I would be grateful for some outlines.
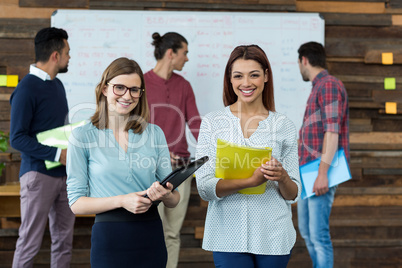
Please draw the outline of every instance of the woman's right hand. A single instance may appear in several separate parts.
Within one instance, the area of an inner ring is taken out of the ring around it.
[[[264,176],[264,174],[261,170],[261,167],[258,167],[254,172],[252,176],[248,179],[248,181],[250,184],[249,188],[250,187],[256,187],[260,185],[265,182],[267,182],[267,180]]]
[[[149,209],[152,204],[152,201],[148,198],[147,198],[143,196],[147,193],[146,189],[145,191],[137,192],[132,193],[124,195],[122,201],[122,207],[131,212],[135,214],[139,214],[144,213]]]

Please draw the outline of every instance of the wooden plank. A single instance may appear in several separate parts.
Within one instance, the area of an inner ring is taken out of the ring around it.
[[[363,108],[357,108],[349,107],[350,117],[351,118],[370,118],[375,119],[373,118],[378,118],[379,114],[377,109]]]
[[[402,24],[402,15],[392,15],[392,25],[397,26],[401,26]]]
[[[373,89],[377,89],[380,87],[384,88],[384,76],[380,76],[370,75],[371,76],[363,75],[336,75],[337,78],[341,80],[344,84],[349,82],[352,83],[358,83],[359,86],[373,90]],[[398,81],[402,81],[402,77],[400,76],[394,76]],[[372,85],[375,83],[377,85]]]
[[[11,96],[11,94],[0,94],[0,101],[9,101]]]
[[[390,8],[402,8],[402,2],[399,0],[389,0],[387,1],[388,3],[387,7]]]
[[[385,102],[397,102],[402,104],[402,90],[374,90],[372,91],[373,97],[373,101],[382,103]]]
[[[0,2],[0,18],[4,19],[9,18],[14,18],[33,19],[31,18],[38,19],[40,18],[45,19],[49,19],[55,10],[54,8],[23,8],[19,7],[18,0],[4,0]]]
[[[402,187],[350,187],[345,187],[341,184],[336,191],[337,196],[338,195],[402,195]],[[402,225],[402,220],[401,223]]]
[[[349,164],[355,168],[374,168],[393,169],[402,168],[402,158],[394,157],[382,157],[378,158],[368,157],[360,157],[358,158],[351,158],[351,163]]]
[[[347,195],[339,195],[334,198],[333,206],[343,207],[350,206],[398,206],[402,207],[402,195],[355,195],[351,196]]]
[[[19,197],[20,195],[20,184],[18,183],[15,184],[3,185],[0,186],[0,196],[15,196]]]
[[[362,82],[358,83],[352,82],[346,82],[338,77],[343,83],[347,91],[349,99],[351,97],[355,97],[366,98],[371,99],[372,93],[371,95],[372,90],[378,89],[379,88],[384,87],[384,84],[376,83],[366,83]]]
[[[10,18],[6,19],[0,18],[0,38],[16,38],[33,39],[38,31],[43,28],[50,26],[50,18],[42,19],[18,19]],[[32,43],[33,45],[33,40]]]
[[[388,0],[353,0],[353,2],[376,2],[383,3]],[[341,2],[350,2],[352,1],[340,0],[327,0],[325,1]],[[324,1],[322,0],[296,0],[301,2],[306,1]]]
[[[384,106],[383,104],[365,101],[354,101],[350,100],[349,103],[349,108],[362,108],[373,109],[377,109],[384,108]]]
[[[0,217],[20,217],[20,197],[18,196],[1,196],[0,201]]]
[[[402,157],[402,152],[400,151],[371,151],[355,150],[350,152],[350,157],[370,157],[374,158],[391,157]]]
[[[55,8],[88,8],[89,6],[89,0],[71,0],[67,1],[61,0],[54,0],[50,1],[46,0],[19,0],[19,5],[20,7],[24,7],[35,8],[33,7],[42,8],[48,7]]]
[[[368,76],[385,77],[399,77],[402,72],[402,65],[389,65],[385,66],[381,65],[369,65],[362,63],[343,63],[329,62],[328,65],[328,69],[331,74],[337,77],[341,75],[352,75],[365,76],[370,77]]]
[[[383,176],[388,175],[402,175],[402,170],[400,169],[383,169],[367,168],[363,170],[363,174],[366,175],[379,175]]]
[[[0,101],[0,111],[10,111],[11,107],[10,103],[7,101]]]
[[[347,25],[348,27],[353,26],[393,26],[393,16],[389,14],[356,14],[334,13],[323,13],[322,15],[324,18],[326,27],[329,25]]]
[[[8,132],[10,131],[10,122],[8,121],[0,121],[0,130],[1,130],[7,133]]]
[[[402,43],[402,41],[395,38],[388,37],[386,38],[360,38],[356,37],[340,38],[326,37],[325,42],[325,46],[328,57],[363,57],[365,61],[370,62],[370,60],[373,56],[371,54],[367,56],[371,57],[366,59],[366,52],[372,50],[377,50],[381,53],[384,52],[391,52],[396,51],[396,47],[400,46]],[[399,57],[396,61],[400,61]],[[374,53],[378,53],[377,51]]]
[[[370,41],[373,41],[379,38],[381,42],[384,39],[397,39],[401,37],[402,31],[401,27],[385,27],[363,26],[358,27],[356,26],[325,26],[325,34],[326,38],[333,38],[337,39],[342,38],[348,39],[352,38],[361,39],[366,39]]]
[[[388,120],[380,119],[374,119],[373,122],[373,127],[372,125],[373,131],[387,132],[385,131],[392,132],[402,132],[402,120],[398,120],[394,119],[395,120],[390,119]],[[398,112],[399,115],[402,114],[402,108],[400,108]],[[402,106],[402,104],[399,105]]]
[[[121,10],[131,9],[135,10],[142,9],[159,9],[164,10],[169,9],[184,10],[202,10],[206,11],[211,10],[217,10],[221,11],[224,10],[247,11],[296,11],[295,0],[286,0],[282,1],[278,0],[262,0],[258,1],[242,0],[236,0],[232,1],[226,0],[217,0],[212,2],[207,0],[189,1],[184,0],[164,1],[124,1],[98,0],[96,1],[90,1],[90,9],[123,9]]]
[[[10,121],[10,112],[8,111],[0,111],[0,121]]]
[[[364,62],[367,64],[382,64],[382,53],[386,52],[389,53],[393,53],[393,64],[401,64],[402,62],[402,48],[395,46],[386,46],[382,49],[369,49],[366,53],[364,57]]]
[[[316,12],[339,13],[358,13],[362,14],[366,13],[371,14],[381,14],[385,13],[385,7],[384,3],[378,3],[356,2],[344,2],[322,1],[297,1],[296,6],[297,12]]]
[[[0,152],[0,162],[12,161],[11,160],[11,153],[4,152]],[[0,191],[1,193],[1,189]]]
[[[356,150],[361,149],[368,150],[372,149],[397,150],[402,150],[402,132],[371,132],[369,133],[350,133],[350,145],[351,149]]]
[[[349,131],[352,132],[368,132],[372,131],[372,128],[371,119],[355,119],[351,118],[349,121]]]
[[[296,11],[296,6],[292,5],[285,5],[277,4],[279,5],[269,4],[250,4],[234,5],[231,3],[225,4],[221,4],[209,3],[206,7],[205,3],[198,3],[184,2],[182,3],[168,2],[165,7],[167,8],[182,9],[186,10],[191,9],[201,10],[207,8],[207,10],[222,10],[245,11],[263,11],[267,12],[272,11]]]

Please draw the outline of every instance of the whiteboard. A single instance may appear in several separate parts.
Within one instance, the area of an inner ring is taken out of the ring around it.
[[[152,34],[158,31],[161,35],[170,31],[181,33],[187,40],[189,51],[188,56],[189,60],[179,74],[185,77],[191,84],[195,93],[197,105],[201,115],[223,107],[223,80],[224,70],[231,51],[238,45],[257,44],[265,51],[271,64],[273,74],[276,110],[288,116],[294,123],[297,129],[301,126],[307,98],[311,90],[311,82],[307,83],[302,80],[297,62],[298,56],[297,50],[301,44],[310,41],[316,41],[324,44],[324,35],[325,23],[318,13],[271,13],[159,11],[58,10],[51,17],[51,26],[65,29],[69,33],[70,60],[68,73],[58,75],[65,87],[70,111],[69,116],[70,122],[77,122],[88,118],[94,113],[95,101],[94,90],[105,68],[118,57],[127,57],[136,60],[140,65],[144,73],[153,68],[156,63],[153,55]]]

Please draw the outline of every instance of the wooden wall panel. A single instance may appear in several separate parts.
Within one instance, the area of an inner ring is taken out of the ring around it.
[[[33,38],[39,29],[49,26],[52,13],[58,8],[121,10],[241,11],[256,12],[320,12],[325,21],[325,44],[328,57],[328,71],[343,81],[349,95],[350,111],[351,170],[353,179],[339,186],[331,216],[331,225],[335,256],[335,267],[353,268],[358,267],[399,267],[401,263],[396,256],[400,251],[402,238],[402,148],[402,87],[402,1],[394,0],[353,0],[348,1],[334,0],[201,0],[74,0],[70,1],[20,0],[1,0],[0,5],[0,74],[17,74],[22,78],[28,73],[29,65],[34,61]],[[189,267],[213,267],[211,255],[200,249],[207,202],[200,200],[195,185],[184,225],[180,268]],[[9,131],[10,107],[8,99],[14,88],[0,87],[0,130]],[[288,268],[297,268],[311,267],[311,261],[299,235]],[[0,154],[0,160],[5,159],[13,164],[7,171],[7,180],[18,181],[18,175],[14,175],[21,157],[15,150]],[[80,244],[88,246],[73,251],[73,258],[78,259],[82,267],[89,267],[89,244],[79,236],[74,236],[75,245]],[[385,114],[385,101],[398,101],[398,115]],[[381,52],[394,52],[394,65],[381,65]],[[384,91],[384,77],[396,77],[396,91]],[[18,206],[19,198],[15,197],[7,201],[10,205],[10,215],[19,215]],[[8,256],[11,265],[12,250],[4,251],[1,247],[3,239],[0,231],[0,256]],[[39,255],[43,265],[48,265],[48,248]],[[293,204],[294,222],[297,227],[297,212]],[[86,226],[86,232],[90,233],[90,227]],[[17,229],[12,229],[17,235]]]
[[[384,3],[368,2],[356,2],[348,1],[350,2],[327,1],[297,1],[296,7],[298,12],[321,12],[330,13],[328,12],[335,13],[359,13],[376,14],[380,14],[385,12],[385,7]]]
[[[54,0],[50,1],[46,0],[19,0],[19,6],[22,7],[36,8],[35,7],[41,8],[45,7],[58,8],[88,8],[89,6],[89,0],[70,0],[66,1],[64,0]]]
[[[214,11],[212,10],[221,11],[296,11],[296,7],[294,1],[285,0],[284,4],[277,0],[269,1],[271,0],[257,1],[248,1],[240,0],[230,1],[220,0],[212,2],[204,0],[202,1],[185,1],[181,0],[177,1],[134,1],[120,0],[116,1],[108,0],[98,0],[94,1],[90,1],[90,8],[93,9],[111,9],[109,8],[120,10],[193,10]]]
[[[42,19],[4,19],[0,18],[0,38],[20,38],[18,39],[27,38],[34,38],[37,32],[41,29],[50,26],[50,18]]]
[[[334,13],[321,13],[325,21],[326,26],[331,25],[347,25],[348,27],[353,26],[393,26],[393,16],[389,14],[356,14]]]
[[[55,10],[54,8],[23,8],[19,7],[19,0],[3,0],[1,1],[0,2],[0,18],[4,19],[7,18],[12,18],[33,19],[49,19]]]
[[[388,77],[399,77],[402,73],[402,65],[389,65],[385,66],[381,65],[369,65],[362,63],[348,63],[328,62],[328,68],[331,73],[339,75],[355,75],[364,77],[365,76],[369,77],[372,76],[383,78]]]

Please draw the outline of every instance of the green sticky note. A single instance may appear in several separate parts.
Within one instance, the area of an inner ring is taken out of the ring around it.
[[[395,90],[396,88],[396,79],[394,78],[385,78],[384,81],[384,88],[387,90]]]
[[[10,87],[16,87],[18,84],[18,75],[7,75],[7,85],[5,86]]]
[[[0,75],[0,86],[6,86],[7,84],[7,75]]]

